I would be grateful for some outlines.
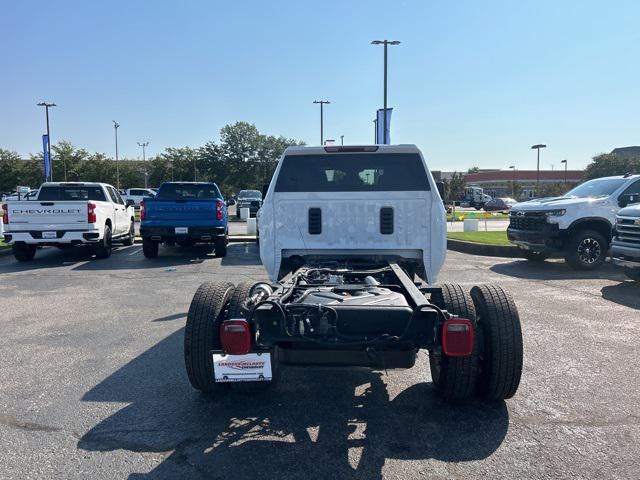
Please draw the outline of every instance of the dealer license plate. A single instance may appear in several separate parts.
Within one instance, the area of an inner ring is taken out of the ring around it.
[[[175,227],[175,234],[188,234],[188,227]]]
[[[45,239],[53,239],[57,238],[57,235],[55,231],[44,231],[46,232],[42,232],[42,238]]]
[[[213,360],[214,378],[215,382],[235,382],[258,381],[272,381],[271,353],[251,353],[244,355],[235,355],[213,354]]]

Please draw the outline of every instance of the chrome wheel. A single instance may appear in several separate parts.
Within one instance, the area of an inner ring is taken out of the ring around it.
[[[602,249],[600,244],[598,240],[594,238],[586,237],[579,243],[577,251],[579,260],[586,264],[590,265],[598,261],[602,253]]]

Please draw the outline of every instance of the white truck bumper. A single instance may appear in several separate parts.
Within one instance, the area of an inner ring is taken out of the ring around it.
[[[12,245],[18,242],[22,242],[26,244],[36,245],[69,244],[90,244],[98,242],[100,238],[100,232],[96,230],[68,231],[61,230],[53,231],[4,231],[6,244]]]

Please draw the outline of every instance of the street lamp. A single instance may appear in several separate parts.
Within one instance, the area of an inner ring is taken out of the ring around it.
[[[118,151],[118,129],[120,125],[114,120],[112,120],[113,124],[114,124],[115,136],[115,151],[116,171],[116,175],[117,177],[116,182],[117,186],[117,190],[120,190],[119,175]]]
[[[383,113],[384,117],[383,136],[383,144],[387,144],[387,73],[388,45],[399,45],[401,41],[391,41],[384,39],[386,40],[375,40],[370,43],[376,45],[384,44],[384,103],[383,107],[384,109]]]
[[[143,159],[145,183],[145,188],[148,188],[148,177],[146,165],[146,148],[149,144],[149,141],[141,143],[139,142],[136,143],[141,147],[142,147],[143,153]]]
[[[512,169],[513,173],[512,180],[512,198],[515,198],[515,183],[516,179],[515,170],[516,167],[513,165],[508,167],[511,169]]]
[[[536,196],[540,195],[539,194],[539,190],[540,164],[540,149],[548,147],[546,145],[542,144],[537,144],[532,146],[531,145],[531,149],[536,149],[537,151],[537,167],[536,188]]]
[[[567,159],[564,159],[559,162],[564,164],[564,182],[566,186],[567,180]]]
[[[378,144],[377,133],[377,118],[375,119],[373,119],[374,127],[374,145]]]
[[[43,101],[37,104],[37,106],[41,106],[45,107],[46,117],[47,141],[48,145],[47,145],[49,157],[50,165],[50,176],[49,180],[53,182],[53,162],[51,156],[50,128],[49,127],[49,107],[54,107],[57,105],[54,103],[48,103]],[[45,177],[45,181],[47,180]],[[66,182],[66,177],[65,180]]]
[[[330,104],[330,101],[326,100],[314,100],[313,103],[316,104],[320,104],[320,139],[321,137],[320,145],[323,145],[323,108],[324,104]]]
[[[341,146],[345,145],[344,144],[344,135],[340,135],[341,141]]]

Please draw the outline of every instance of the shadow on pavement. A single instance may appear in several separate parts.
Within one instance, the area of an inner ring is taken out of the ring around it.
[[[640,283],[632,281],[625,281],[615,285],[604,286],[601,290],[601,292],[604,299],[614,302],[627,307],[640,310]]]
[[[115,372],[85,394],[83,400],[89,402],[122,402],[130,404],[101,422],[80,437],[78,447],[88,451],[108,451],[122,449],[138,452],[170,452],[152,472],[130,475],[136,479],[187,478],[215,478],[252,479],[259,478],[380,479],[386,459],[436,459],[447,462],[469,461],[488,457],[500,446],[508,430],[509,419],[505,402],[490,404],[475,402],[463,405],[447,405],[435,396],[431,384],[415,384],[391,400],[381,373],[360,369],[285,368],[276,388],[254,396],[233,392],[212,400],[191,389],[184,372],[182,353],[183,330],[180,329]]]
[[[185,318],[187,317],[187,312],[183,312],[185,313],[181,313],[173,314],[162,317],[152,320],[152,322],[159,322],[175,320]]]
[[[222,258],[221,264],[224,266],[238,266],[247,265],[245,266],[261,265],[262,263],[260,258],[259,249],[255,242],[243,242],[241,243],[230,243],[227,248],[227,256]]]
[[[606,263],[596,270],[590,271],[573,270],[569,265],[562,261],[547,261],[539,263],[522,260],[516,260],[508,263],[499,263],[490,267],[490,270],[496,273],[524,279],[542,280],[595,279],[605,279],[615,281],[620,281],[624,279],[624,275],[610,264]]]
[[[91,271],[98,270],[121,270],[152,269],[163,268],[182,265],[197,264],[203,263],[207,259],[214,259],[214,255],[207,246],[196,245],[192,247],[165,246],[161,245],[159,251],[158,257],[151,259],[144,258],[141,245],[135,245],[120,251],[114,250],[112,256],[108,259],[90,262],[76,266],[73,270]]]
[[[61,249],[54,247],[46,247],[37,249],[35,257],[32,261],[24,262],[19,262],[10,254],[3,255],[3,261],[0,267],[0,273],[12,273],[59,267],[68,267],[82,262],[93,261],[104,261],[93,258],[93,252],[87,247],[77,247]]]

